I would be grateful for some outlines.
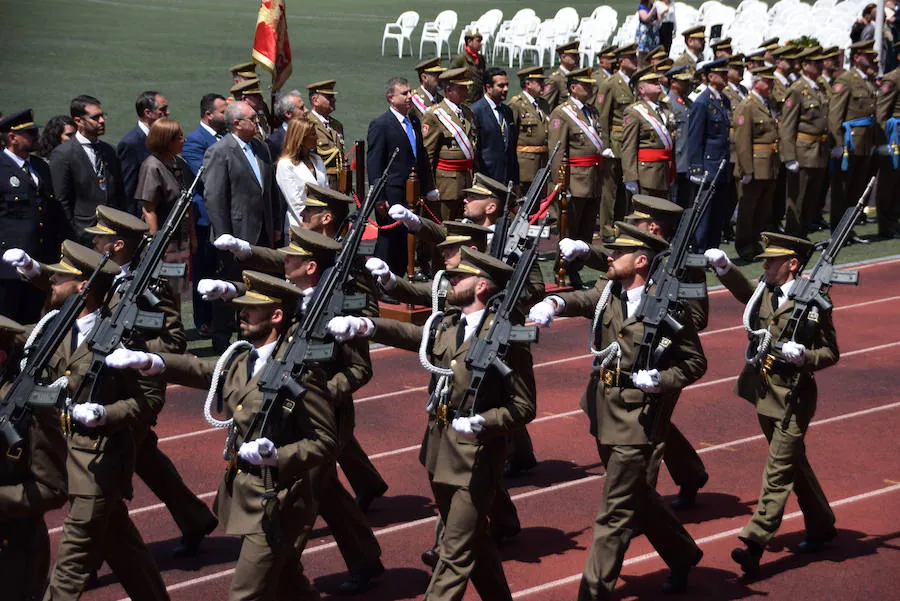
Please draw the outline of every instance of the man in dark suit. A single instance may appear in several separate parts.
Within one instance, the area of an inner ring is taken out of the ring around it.
[[[470,106],[476,118],[476,126],[479,132],[476,150],[476,170],[504,184],[512,180],[516,187],[519,183],[519,168],[516,150],[518,134],[512,111],[504,102],[508,94],[509,80],[506,71],[495,67],[486,70],[484,80],[484,95]]]
[[[61,205],[66,219],[74,231],[74,239],[84,245],[91,246],[93,236],[84,232],[85,228],[93,225],[96,220],[96,206],[104,205],[123,210],[128,210],[119,160],[113,147],[99,140],[105,132],[105,114],[99,100],[86,94],[71,100],[70,114],[76,125],[77,131],[74,137],[56,147],[49,158],[53,189]]]
[[[125,192],[128,203],[128,210],[137,215],[141,215],[141,208],[134,198],[139,172],[141,165],[150,154],[146,141],[150,128],[154,122],[169,115],[169,107],[166,98],[157,91],[144,91],[136,98],[135,109],[138,117],[138,121],[134,128],[127,132],[118,143],[116,151],[121,166]]]
[[[384,193],[376,210],[376,220],[381,227],[395,223],[384,208],[398,203],[406,207],[406,182],[414,168],[420,183],[420,190],[427,199],[434,201],[440,200],[434,184],[428,155],[423,145],[420,120],[411,109],[412,101],[408,79],[396,77],[389,79],[386,88],[386,97],[390,105],[389,109],[370,123],[367,138],[367,171],[370,182],[384,175],[386,180]],[[407,261],[406,229],[402,224],[386,229],[380,229],[374,255],[385,261],[393,273],[405,273]],[[389,173],[384,173],[388,161],[395,148],[400,149]]]
[[[226,105],[225,97],[212,93],[203,96],[200,105],[201,118],[198,126],[186,136],[182,154],[194,178],[202,165],[206,150],[220,139],[226,131],[224,112]],[[216,253],[210,239],[210,224],[205,205],[203,184],[199,181],[194,191],[193,204],[193,217],[197,240],[197,249],[192,258],[192,273],[194,281],[214,276],[216,265]],[[208,337],[210,332],[211,316],[211,304],[203,299],[194,289],[193,296],[193,314],[194,324],[201,336]]]
[[[269,149],[272,160],[275,162],[279,159],[287,130],[288,124],[293,118],[305,118],[308,114],[308,110],[305,105],[301,92],[297,90],[292,91],[280,94],[274,106],[274,110],[276,114],[276,118],[281,121],[280,125],[267,137],[265,141]]]
[[[246,102],[234,101],[225,108],[225,121],[230,132],[208,149],[204,158],[204,197],[211,228],[210,241],[226,233],[260,246],[272,247],[281,239],[276,237],[275,224],[283,221],[283,215],[275,216],[272,188],[274,183],[273,166],[268,149],[262,141],[255,138],[258,122],[257,112]],[[213,349],[220,353],[227,348],[234,325],[234,313],[227,307],[214,305],[212,319]],[[218,255],[218,271],[229,277],[239,277],[239,271],[233,268],[232,254],[221,251]]]
[[[46,263],[55,262],[57,249],[70,232],[60,206],[54,195],[49,167],[43,160],[30,160],[30,152],[37,146],[38,130],[31,108],[11,114],[0,121],[0,142],[4,148],[0,155],[0,247],[4,259],[24,260],[23,251],[36,260]],[[22,280],[11,265],[0,262],[0,313],[22,323],[35,323],[40,316],[47,293]]]

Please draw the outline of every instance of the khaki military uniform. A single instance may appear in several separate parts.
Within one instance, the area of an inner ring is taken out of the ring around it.
[[[839,166],[833,180],[830,219],[832,230],[836,227],[847,207],[856,203],[862,195],[871,175],[872,155],[877,143],[877,123],[869,126],[852,127],[851,133],[854,146],[853,150],[846,149],[848,166],[846,170]],[[851,69],[838,77],[834,84],[832,97],[829,104],[828,125],[837,145],[843,145],[844,133],[842,123],[861,118],[876,118],[876,87],[856,69]]]
[[[67,448],[60,424],[60,411],[55,408],[35,410],[26,423],[19,423],[16,428],[26,442],[23,454],[16,461],[6,457],[0,466],[0,561],[0,577],[3,583],[3,596],[10,601],[30,601],[41,598],[47,582],[50,558],[50,542],[44,515],[48,511],[61,507],[67,498],[66,458]],[[11,380],[0,385],[0,395],[5,396],[10,388]]]
[[[639,183],[641,193],[663,198],[669,198],[669,191],[675,175],[674,152],[674,138],[672,130],[672,115],[661,106],[645,101],[639,101],[627,108],[624,113],[620,156],[624,182],[635,181]]]
[[[344,138],[344,129],[342,124],[332,116],[327,116],[327,126],[316,114],[312,114],[309,119],[314,123],[317,139],[317,146],[315,151],[322,159],[325,164],[329,187],[346,194],[349,183],[349,165],[346,164]]]
[[[622,354],[618,369],[594,367],[581,406],[589,417],[591,434],[595,437],[601,459],[606,467],[606,479],[601,506],[594,523],[593,541],[579,590],[578,601],[592,601],[610,598],[619,575],[630,540],[639,532],[643,532],[671,568],[693,565],[699,560],[700,550],[656,490],[656,482],[669,420],[681,389],[700,378],[706,370],[706,361],[698,336],[689,319],[681,319],[685,327],[659,368],[662,393],[650,404],[646,404],[645,394],[633,386],[630,375],[639,368],[633,364],[644,330],[642,323],[626,316],[624,303],[619,301],[622,285],[615,283],[611,298],[592,337],[595,348],[605,348],[613,341],[619,341]],[[601,279],[592,290],[559,294],[566,303],[560,315],[592,318],[606,282]],[[660,424],[653,439],[653,422]]]
[[[604,148],[609,141],[602,133],[596,113],[592,109],[590,121],[572,98],[553,110],[550,116],[550,125],[548,139],[548,147],[555,147],[558,142],[562,144],[551,167],[554,173],[558,173],[563,157],[568,157],[570,166],[569,184],[570,202],[569,237],[585,241],[589,244],[593,238],[594,226],[601,209],[601,198],[606,171],[605,160],[601,155],[603,148],[598,149],[581,127],[580,123],[594,131],[599,137]],[[606,224],[601,214],[601,224]]]
[[[772,90],[770,96],[770,101],[776,110],[776,113],[780,114],[784,102],[787,97],[789,88],[792,84],[791,79],[785,78],[783,82],[779,77],[780,73],[776,71],[774,75]]]
[[[598,125],[605,141],[607,141],[616,158],[605,160],[607,176],[603,183],[602,200],[600,211],[600,222],[604,236],[612,235],[612,223],[623,218],[628,211],[621,162],[624,114],[627,107],[635,103],[636,99],[629,83],[624,80],[621,71],[610,76],[598,90],[596,104],[599,114]]]
[[[724,212],[727,216],[726,221],[726,231],[731,232],[731,238],[733,238],[733,231],[730,230],[730,225],[736,209],[740,204],[742,196],[742,187],[739,180],[735,178],[730,178],[727,196],[729,203]],[[736,90],[730,82],[723,90],[722,94],[728,98],[732,109],[736,108],[740,103],[748,97],[749,93],[742,84],[738,84]],[[728,169],[733,174],[736,160],[733,137],[734,127],[734,112],[732,111],[730,118],[730,126],[729,137],[730,155]]]
[[[464,189],[472,185],[474,162],[474,152],[477,142],[477,132],[475,128],[475,116],[467,106],[454,108],[445,98],[440,104],[433,105],[422,118],[423,143],[434,171],[434,181],[440,196],[440,202],[426,201],[430,210],[443,221],[461,218],[463,211]],[[473,150],[472,158],[467,158],[452,133],[438,118],[436,111],[441,111],[448,116],[451,122],[458,127],[469,141]],[[457,108],[462,116],[457,114]]]
[[[307,391],[294,409],[283,413],[280,436],[274,441],[278,449],[277,464],[271,471],[276,482],[280,539],[274,545],[267,540],[266,531],[275,514],[262,503],[265,490],[261,467],[243,463],[237,456],[237,450],[243,442],[254,440],[262,434],[251,430],[263,399],[258,384],[262,371],[250,376],[249,350],[242,350],[237,354],[220,378],[226,416],[234,419],[235,439],[231,450],[235,457],[218,488],[214,508],[228,534],[242,536],[242,543],[228,599],[235,601],[242,599],[319,599],[318,594],[306,578],[298,561],[314,523],[318,508],[309,471],[334,459],[338,443],[338,428],[322,368],[313,368],[308,371],[302,382]],[[196,356],[162,354],[166,367],[165,378],[169,381],[200,389],[208,389],[212,382],[216,362],[199,360]]]
[[[539,170],[547,164],[549,150],[547,145],[549,120],[551,109],[546,100],[540,97],[533,99],[537,104],[537,108],[523,93],[515,96],[509,101],[509,106],[512,111],[515,124],[518,130],[517,155],[520,174],[520,183],[523,193],[527,190]]]
[[[828,161],[828,141],[830,137],[827,121],[828,109],[828,99],[825,91],[802,76],[789,89],[783,104],[780,123],[781,157],[783,162],[798,161],[800,170],[795,173],[786,170],[787,194],[787,208],[785,232],[791,235],[805,237],[807,233],[807,226],[818,218],[817,200],[820,194]]]
[[[429,415],[419,459],[426,468],[441,518],[445,526],[439,549],[439,560],[425,594],[425,599],[432,601],[461,599],[470,578],[481,598],[500,601],[512,599],[494,542],[489,533],[487,517],[495,496],[500,488],[506,452],[505,441],[508,434],[532,420],[535,414],[535,387],[531,355],[527,346],[512,344],[506,358],[513,375],[506,385],[495,379],[486,381],[475,412],[485,418],[484,429],[475,442],[463,438],[448,425],[458,410],[465,417],[473,409],[464,398],[470,375],[464,360],[473,340],[471,336],[457,346],[458,329],[463,327],[458,310],[450,310],[436,326],[431,352],[431,362],[454,371],[447,408]],[[383,319],[375,319],[374,341],[413,351],[419,349],[422,327]],[[475,335],[483,338],[490,329],[490,316]]]
[[[697,59],[687,51],[686,51],[674,61],[673,67],[677,67],[686,66],[692,71],[696,71]]]
[[[551,111],[564,102],[569,98],[567,75],[568,71],[558,68],[549,75],[546,80],[544,86],[544,92],[542,96],[547,103]]]
[[[898,218],[900,214],[898,207],[897,192],[900,187],[900,170],[894,166],[892,154],[900,153],[900,148],[891,147],[891,140],[886,139],[887,145],[880,149],[881,156],[876,197],[877,216],[879,233],[885,235],[896,233],[898,229]],[[893,123],[900,129],[900,69],[895,69],[884,76],[877,95],[876,116],[879,123],[884,130],[888,132],[888,122],[893,119]]]
[[[765,546],[779,528],[790,491],[795,491],[803,515],[808,537],[826,540],[833,535],[835,518],[823,491],[806,457],[804,438],[816,409],[817,387],[813,372],[834,365],[840,356],[830,311],[818,312],[818,322],[808,321],[795,338],[807,347],[805,361],[798,369],[773,348],[791,315],[794,305],[793,300],[787,300],[776,310],[772,310],[772,291],[766,290],[762,295],[757,309],[750,322],[752,329],[767,328],[773,335],[770,365],[763,373],[759,365],[749,364],[744,366],[735,388],[736,394],[756,405],[760,426],[769,443],[769,453],[763,476],[763,484],[756,511],[739,536],[744,540]],[[756,287],[734,267],[721,277],[722,282],[740,302],[747,303]],[[796,396],[794,412],[786,429],[781,427],[787,410],[787,398],[792,386]]]
[[[412,105],[421,122],[421,120],[428,108],[434,104],[438,104],[443,101],[443,97],[438,90],[431,97],[422,85],[411,92],[414,98]]]
[[[599,67],[593,68],[593,73],[595,81],[595,90],[599,90],[600,85],[604,83],[608,79],[612,76],[612,74]]]
[[[756,94],[750,94],[734,111],[735,177],[739,180],[747,173],[754,177],[749,183],[742,185],[743,197],[738,208],[735,237],[735,247],[743,259],[756,255],[760,232],[771,228],[775,186],[779,170],[778,133],[776,118]]]
[[[484,74],[486,70],[486,60],[483,54],[479,53],[477,62],[464,50],[463,52],[452,59],[448,66],[448,70],[456,68],[466,67],[470,78],[473,82],[469,88],[467,99],[463,102],[467,106],[481,98],[484,94]]]

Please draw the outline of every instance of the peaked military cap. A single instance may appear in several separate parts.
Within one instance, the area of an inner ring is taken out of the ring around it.
[[[631,80],[637,83],[644,82],[655,82],[659,80],[660,74],[654,66],[648,66],[638,70],[633,74]]]
[[[461,250],[461,263],[455,268],[449,269],[445,272],[449,275],[457,274],[465,276],[476,275],[490,279],[497,285],[501,287],[505,285],[513,271],[512,267],[488,254],[464,246]]]
[[[636,56],[638,51],[637,49],[637,45],[633,43],[619,47],[616,51],[616,57],[629,56]]]
[[[761,241],[766,249],[755,258],[766,258],[788,256],[796,256],[802,261],[806,260],[812,253],[814,249],[814,244],[808,240],[784,234],[772,232],[763,232],[761,235]]]
[[[517,72],[517,76],[521,79],[545,79],[544,67],[540,66],[534,66],[522,69]]]
[[[558,46],[555,49],[557,54],[579,54],[579,41],[575,40]]]
[[[237,64],[231,67],[229,70],[232,74],[237,75],[253,77],[256,77],[256,65],[255,61],[249,61],[249,62]]]
[[[93,226],[85,228],[86,233],[97,235],[112,235],[130,238],[139,238],[149,231],[149,227],[144,221],[133,215],[104,205],[97,205],[96,210],[97,223]]]
[[[751,74],[756,77],[774,80],[775,78],[775,67],[770,65],[766,65],[764,66],[758,67],[750,69]]]
[[[615,240],[606,244],[602,247],[611,251],[618,250],[634,251],[642,249],[660,252],[664,250],[668,247],[668,243],[663,239],[639,228],[634,225],[620,221],[614,223]]]
[[[571,71],[566,75],[567,79],[567,83],[578,82],[592,84],[596,83],[592,76],[593,70],[589,67],[586,68],[578,69]]]
[[[441,65],[442,57],[435,57],[421,62],[415,66],[415,71],[420,74],[424,72],[431,73],[441,73],[447,69]]]
[[[744,60],[745,58],[743,54],[739,53],[725,58],[729,67],[744,67]]]
[[[693,73],[687,65],[680,65],[682,66],[673,67],[666,71],[666,76],[671,80],[673,79],[681,81],[689,81],[693,80]]]
[[[874,49],[874,40],[870,39],[871,40],[861,41],[854,44],[850,45],[851,54],[866,54],[877,55],[878,51]]]
[[[840,54],[840,50],[837,46],[834,46],[823,49],[820,54],[822,59],[838,58]],[[895,49],[897,46],[895,43]],[[897,43],[900,44],[900,42]]]
[[[0,315],[0,335],[7,334],[21,334],[25,332],[26,328],[17,322],[5,316]]]
[[[723,73],[728,71],[728,59],[724,58],[718,59],[707,61],[702,64],[702,68],[699,64],[697,70],[706,73],[716,72]]]
[[[289,245],[278,250],[284,254],[292,256],[305,256],[310,257],[326,255],[339,252],[342,247],[340,243],[325,235],[299,226],[291,226],[289,234]]]
[[[20,133],[26,131],[37,131],[40,127],[34,122],[33,109],[25,109],[6,116],[0,120],[0,132],[5,133]]]
[[[469,75],[469,70],[465,67],[457,67],[459,68],[447,69],[439,75],[439,81],[446,84],[461,85],[472,85],[473,82]]]
[[[250,270],[244,270],[241,275],[246,288],[246,293],[231,300],[232,304],[239,306],[257,306],[275,304],[293,308],[302,295],[302,291],[297,286],[281,277]]]
[[[618,47],[614,45],[610,45],[612,46],[607,46],[598,51],[597,56],[603,58],[607,58],[614,59],[617,57],[617,53]]]
[[[445,221],[443,225],[447,231],[447,237],[435,247],[442,248],[457,244],[469,242],[481,250],[487,248],[487,236],[492,231],[488,228],[474,223],[459,221]]]
[[[801,50],[799,47],[791,45],[785,45],[772,50],[772,56],[778,58],[792,60]]]
[[[815,61],[822,60],[821,55],[821,48],[815,46],[802,49],[793,59],[804,61]]]
[[[309,84],[305,88],[311,93],[326,95],[336,95],[337,93],[334,89],[336,85],[336,80],[326,80]]]
[[[674,65],[674,60],[668,57],[666,57],[653,65],[653,67],[660,75],[665,75],[668,70]]]
[[[254,94],[261,94],[261,91],[259,79],[255,77],[235,84],[230,88],[230,92],[235,95],[235,98],[238,99],[243,96],[246,96]]]
[[[680,34],[686,38],[705,38],[705,32],[706,28],[703,24],[683,30]]]
[[[75,275],[87,280],[94,272],[102,259],[102,255],[95,251],[70,240],[65,240],[61,246],[61,256],[59,262],[44,267],[54,273]],[[121,271],[120,266],[112,261],[107,261],[103,267],[101,273],[110,276],[118,275]]]
[[[628,220],[656,220],[668,222],[679,218],[683,211],[683,208],[675,203],[663,198],[640,194],[636,194],[632,196],[633,207],[633,211],[624,218]]]
[[[764,40],[760,43],[759,48],[770,51],[776,49],[778,46],[779,41],[779,37],[775,37]]]
[[[664,46],[658,44],[658,46],[650,50],[647,54],[645,58],[648,62],[658,58],[662,58],[667,56]]]
[[[311,207],[327,207],[336,213],[345,213],[350,210],[348,205],[354,203],[353,198],[338,191],[311,183],[305,184],[306,198],[305,205]]]
[[[749,62],[763,62],[766,51],[764,48],[760,48],[746,54],[746,60]]]
[[[463,190],[463,192],[485,196],[491,196],[502,202],[506,200],[507,186],[496,180],[481,173],[475,174],[472,186]]]
[[[732,39],[729,37],[723,38],[709,45],[715,51],[722,51],[727,49],[730,52],[732,48]]]

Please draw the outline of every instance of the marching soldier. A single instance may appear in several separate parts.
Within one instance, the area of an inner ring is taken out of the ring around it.
[[[465,68],[468,75],[467,79],[471,80],[466,99],[460,103],[467,107],[474,102],[481,98],[484,92],[484,75],[487,68],[485,56],[480,52],[483,44],[483,35],[476,29],[464,33],[464,45],[463,52],[452,59],[448,66],[449,69]]]
[[[316,152],[322,159],[326,167],[326,172],[330,188],[346,193],[349,185],[349,172],[345,162],[344,131],[343,124],[332,116],[336,108],[336,80],[327,80],[307,85],[311,110],[311,118],[316,127],[317,143]]]
[[[818,552],[836,536],[835,517],[806,456],[804,438],[816,408],[817,395],[813,372],[829,367],[838,361],[839,353],[831,310],[812,309],[793,336],[784,334],[795,303],[788,298],[800,271],[813,251],[813,244],[805,239],[765,232],[761,237],[765,248],[759,257],[765,260],[763,277],[757,289],[739,270],[733,268],[724,252],[718,249],[707,250],[705,254],[722,281],[740,303],[756,303],[752,309],[748,328],[770,332],[772,339],[768,353],[759,362],[747,363],[739,376],[735,389],[736,393],[756,406],[760,426],[769,443],[769,453],[763,476],[763,484],[756,511],[739,536],[744,545],[733,550],[731,556],[748,576],[756,576],[764,549],[780,527],[788,497],[792,490],[796,493],[806,528],[806,539],[798,546],[801,552]],[[751,348],[749,352],[759,353],[761,349]]]
[[[598,126],[604,141],[608,144],[602,153],[606,160],[606,178],[603,183],[602,202],[600,210],[602,233],[604,237],[608,237],[613,233],[611,227],[614,220],[623,216],[627,211],[621,160],[624,112],[626,108],[636,101],[631,84],[631,78],[637,69],[637,48],[634,43],[618,49],[617,55],[619,70],[602,84],[597,91],[596,103],[599,114]]]
[[[680,206],[684,208],[688,207],[692,201],[691,188],[689,177],[690,166],[688,151],[688,129],[689,115],[693,102],[686,98],[693,77],[686,66],[670,68],[667,72],[667,77],[670,83],[669,92],[665,98],[665,102],[673,116],[673,122],[676,164],[676,176],[672,198]]]
[[[842,152],[841,162],[832,186],[832,201],[830,213],[830,224],[833,232],[848,206],[855,204],[862,195],[871,175],[871,158],[876,145],[877,123],[875,117],[877,91],[868,74],[868,70],[873,67],[878,53],[874,48],[874,40],[867,40],[850,46],[852,68],[836,79],[829,105],[828,121],[830,130]],[[869,242],[850,231],[849,243],[865,244]]]
[[[697,64],[702,58],[706,43],[705,36],[705,25],[699,25],[682,31],[686,47],[685,51],[675,62],[674,66],[688,66],[692,71],[696,70]]]
[[[582,578],[578,596],[579,601],[592,601],[611,598],[630,540],[642,530],[671,570],[662,590],[669,593],[685,592],[689,571],[701,560],[702,552],[655,489],[670,416],[680,391],[703,375],[707,363],[697,334],[690,319],[679,319],[685,326],[656,369],[640,369],[635,363],[644,331],[643,323],[634,318],[654,256],[668,247],[664,240],[629,224],[618,222],[615,242],[607,244],[609,281],[604,285],[601,280],[593,289],[550,296],[530,309],[529,319],[540,325],[549,325],[556,315],[580,316],[592,319],[595,329],[591,334],[594,367],[581,406],[588,416],[601,459],[606,467],[606,480],[600,509],[595,520],[593,541]],[[656,395],[649,402],[646,395]]]
[[[753,88],[748,97],[734,111],[735,177],[740,179],[743,195],[738,211],[735,235],[735,247],[741,259],[752,263],[761,251],[758,240],[761,232],[772,224],[775,188],[779,167],[777,121],[769,102],[774,76],[774,67],[760,67],[752,70],[753,78]]]
[[[428,358],[433,365],[453,371],[447,394],[436,398],[429,416],[420,458],[427,471],[437,505],[445,527],[439,546],[439,558],[424,598],[429,601],[462,599],[470,577],[481,598],[502,601],[512,599],[493,539],[488,533],[488,514],[501,483],[507,433],[530,422],[535,414],[535,388],[531,354],[527,344],[512,344],[505,359],[513,374],[505,384],[498,379],[487,379],[479,397],[484,404],[474,408],[465,397],[470,375],[464,358],[474,337],[484,337],[490,330],[492,316],[486,317],[483,311],[489,298],[504,287],[513,269],[501,261],[478,251],[463,248],[460,265],[448,271],[453,294],[459,301],[459,309],[448,309],[443,319],[436,324]],[[329,324],[329,330],[337,335],[346,333],[409,350],[418,350],[423,336],[422,327],[385,319],[336,318],[341,322]]]
[[[881,148],[881,155],[876,200],[879,236],[886,239],[900,238],[900,230],[897,195],[897,191],[900,186],[900,66],[885,75],[878,93],[876,109],[878,122],[885,131],[887,145]],[[900,56],[900,41],[893,44],[893,51]]]
[[[22,454],[14,458],[7,448],[0,448],[5,458],[0,467],[0,527],[3,539],[0,549],[0,576],[4,584],[4,598],[14,601],[30,601],[41,598],[47,581],[50,558],[50,541],[44,517],[46,512],[63,506],[67,497],[66,469],[67,447],[61,428],[60,410],[54,406],[34,409],[13,426],[24,441]],[[7,394],[18,373],[18,362],[21,357],[21,342],[27,328],[0,314],[0,399]]]
[[[293,311],[304,294],[298,287],[277,277],[251,271],[242,272],[246,293],[230,301],[240,313],[242,341],[230,347],[219,371],[215,362],[184,354],[152,354],[121,349],[107,357],[109,367],[140,369],[140,373],[198,389],[207,389],[215,382],[222,382],[216,393],[221,394],[228,420],[229,435],[227,443],[228,467],[216,494],[215,509],[228,534],[242,537],[241,547],[228,597],[230,601],[245,599],[320,599],[318,594],[304,574],[299,560],[317,515],[317,502],[313,490],[311,471],[335,460],[339,429],[333,405],[332,383],[326,380],[323,369],[308,369],[299,382],[306,390],[297,403],[275,409],[282,412],[278,439],[272,440],[261,431],[262,393],[257,385],[264,365],[284,349],[277,345],[292,324]],[[277,494],[268,504],[266,495]]]
[[[661,89],[659,83],[660,76],[654,67],[646,67],[633,74],[639,100],[625,109],[623,120],[623,129],[621,147],[621,160],[625,188],[633,195],[639,193],[658,197],[667,198],[675,175],[674,141],[671,130],[672,115],[659,104]]]
[[[426,201],[428,208],[442,220],[458,219],[462,216],[464,189],[470,186],[472,182],[477,134],[474,115],[464,103],[473,84],[465,67],[447,69],[439,77],[445,96],[443,101],[430,107],[422,119],[423,143],[434,171],[434,180],[439,196],[439,201]]]
[[[798,55],[802,70],[802,76],[792,84],[784,101],[780,125],[781,155],[786,171],[787,195],[785,233],[806,239],[809,225],[818,219],[818,201],[825,178],[828,159],[828,100],[826,92],[816,82],[821,73],[821,56],[817,48],[807,48]]]
[[[597,54],[598,63],[593,72],[595,80],[595,90],[599,90],[600,85],[610,77],[612,76],[616,68],[617,47],[613,45],[602,48]]]
[[[440,74],[444,72],[446,68],[442,66],[440,57],[424,60],[415,67],[420,82],[420,86],[412,91],[411,95],[413,108],[417,111],[417,116],[421,120],[428,108],[433,105],[441,102],[443,98],[439,91],[439,83],[438,78]]]
[[[607,207],[608,211],[601,213],[601,196],[605,174],[603,153],[607,150],[597,116],[588,103],[593,94],[593,79],[589,68],[569,72],[568,78],[569,98],[551,112],[548,146],[555,147],[558,141],[561,145],[551,167],[554,173],[559,170],[563,157],[568,157],[570,172],[569,182],[570,202],[570,237],[590,244],[593,238],[594,226],[599,213],[601,226],[608,227],[612,219],[612,207]],[[577,270],[568,273],[574,285],[581,286],[581,280]]]
[[[246,102],[251,106],[258,116],[257,133],[256,137],[264,141],[271,133],[271,127],[272,121],[271,112],[263,98],[259,80],[255,78],[251,78],[236,83],[231,87],[230,92],[236,101],[242,100]],[[273,156],[273,160],[278,159]]]
[[[518,132],[517,156],[520,174],[520,186],[523,193],[527,191],[538,170],[546,165],[548,157],[548,133],[549,117],[551,110],[548,103],[540,94],[545,78],[543,67],[535,66],[518,71],[522,93],[514,96],[509,103]]]
[[[559,68],[551,73],[544,85],[543,97],[547,102],[551,111],[567,100],[569,95],[568,84],[569,73],[578,67],[579,47],[579,42],[575,40],[555,47],[559,60]]]

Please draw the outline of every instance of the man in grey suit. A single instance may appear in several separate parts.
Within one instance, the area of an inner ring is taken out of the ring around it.
[[[247,102],[235,101],[225,108],[225,120],[230,133],[210,147],[205,153],[203,178],[205,203],[210,223],[210,239],[214,240],[224,234],[230,234],[256,245],[272,247],[281,240],[280,231],[276,237],[275,223],[282,223],[283,217],[279,212],[277,219],[273,199],[274,169],[268,149],[264,142],[255,138],[258,118],[253,108]],[[212,309],[212,339],[214,351],[221,353],[227,348],[234,326],[234,312],[219,301],[214,301]],[[234,266],[232,253],[218,252],[218,272],[227,277],[240,278],[240,269]]]

